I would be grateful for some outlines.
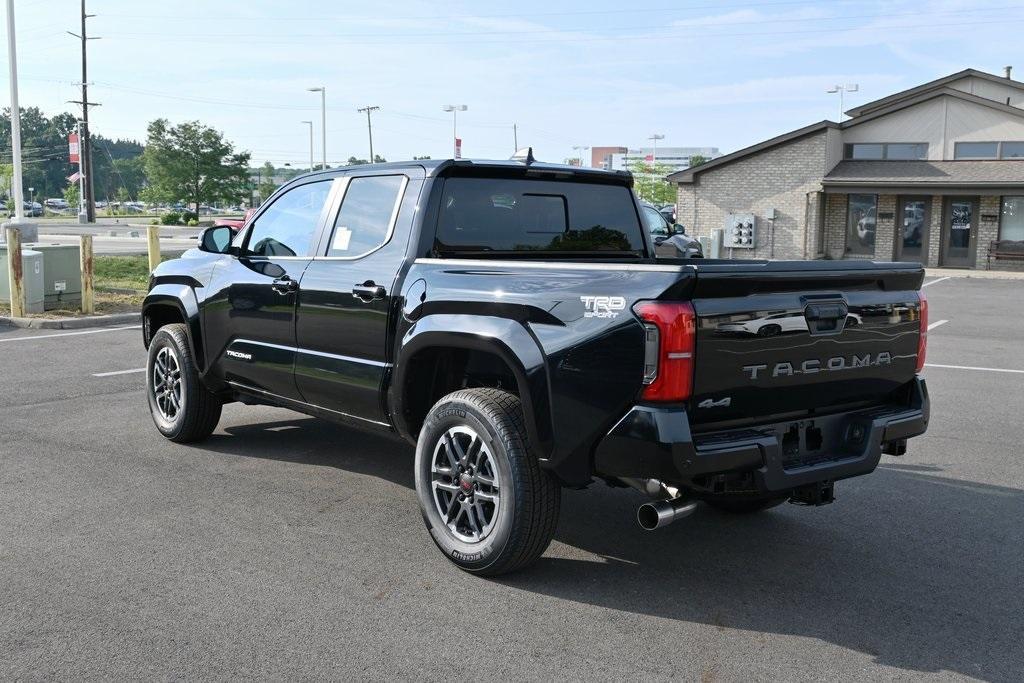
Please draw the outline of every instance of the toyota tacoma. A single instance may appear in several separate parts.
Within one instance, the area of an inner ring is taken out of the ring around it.
[[[883,454],[900,455],[927,426],[930,401],[922,378],[928,317],[920,264],[861,261],[787,261],[657,258],[629,174],[538,163],[531,156],[521,161],[435,160],[333,169],[298,177],[277,190],[238,233],[226,226],[208,228],[197,247],[153,271],[143,313],[149,407],[159,432],[175,442],[195,442],[212,434],[225,403],[270,404],[359,427],[389,432],[415,445],[414,484],[426,527],[441,552],[466,571],[495,576],[525,566],[540,557],[555,533],[562,487],[583,488],[595,481],[636,488],[651,498],[637,510],[640,526],[654,530],[704,505],[735,513],[753,513],[786,501],[815,506],[833,502],[835,481],[873,472]]]

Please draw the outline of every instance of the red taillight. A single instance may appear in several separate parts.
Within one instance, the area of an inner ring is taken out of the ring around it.
[[[924,292],[920,290],[919,295],[920,302],[919,309],[920,332],[917,356],[916,372],[921,372],[925,364],[927,345],[928,323],[928,303]]]
[[[691,303],[675,302],[644,301],[636,304],[633,308],[634,313],[643,320],[646,333],[643,399],[648,401],[671,402],[685,401],[691,396],[693,380],[695,337],[695,314]]]

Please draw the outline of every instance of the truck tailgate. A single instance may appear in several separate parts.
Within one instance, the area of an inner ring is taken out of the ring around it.
[[[767,422],[775,418],[825,414],[848,406],[883,404],[891,394],[914,379],[920,333],[919,289],[924,273],[918,264],[857,263],[838,271],[836,263],[763,262],[734,265],[716,264],[699,265],[693,300],[697,318],[694,385],[691,419],[696,429]]]

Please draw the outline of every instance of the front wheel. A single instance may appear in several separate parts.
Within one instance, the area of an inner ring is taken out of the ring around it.
[[[185,324],[170,324],[159,329],[150,344],[147,368],[147,396],[152,417],[157,428],[169,440],[180,443],[186,443],[202,440],[212,433],[220,419],[223,402],[204,387],[199,377],[188,340],[187,331]]]
[[[538,460],[530,450],[521,403],[515,395],[496,389],[472,389],[457,391],[444,397],[430,411],[418,437],[415,465],[415,483],[421,510],[432,538],[437,546],[451,561],[464,570],[483,575],[494,576],[517,570],[537,560],[550,543],[557,523],[560,505],[560,485],[550,473],[540,468]]]

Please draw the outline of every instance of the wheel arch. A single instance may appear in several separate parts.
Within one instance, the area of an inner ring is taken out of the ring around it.
[[[543,459],[550,455],[553,445],[553,434],[548,377],[544,356],[538,343],[525,327],[517,321],[489,316],[451,314],[429,316],[416,322],[400,342],[394,376],[386,396],[396,429],[404,436],[414,442],[426,414],[435,402],[448,393],[465,387],[467,381],[506,376],[513,386],[506,387],[520,397],[528,434],[539,456]]]
[[[205,356],[200,323],[198,305],[194,290],[187,285],[175,284],[158,284],[152,288],[143,303],[142,316],[144,345],[147,349],[151,341],[159,328],[169,324],[182,323],[186,325],[190,347],[198,369],[202,372],[206,370]]]

